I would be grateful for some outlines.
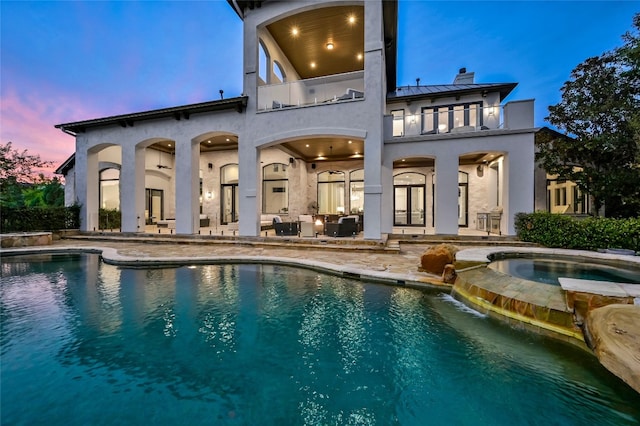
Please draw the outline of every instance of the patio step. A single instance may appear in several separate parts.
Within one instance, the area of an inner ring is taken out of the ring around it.
[[[398,241],[404,244],[409,244],[413,243],[418,244],[449,244],[461,246],[504,246],[527,247],[538,247],[537,244],[518,240],[515,236],[494,236],[436,235],[404,234],[389,234],[389,241]]]

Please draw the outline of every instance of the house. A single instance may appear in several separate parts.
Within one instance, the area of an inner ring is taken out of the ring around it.
[[[451,84],[396,86],[397,1],[318,1],[292,2],[228,0],[244,24],[243,95],[221,100],[55,125],[76,138],[76,153],[57,170],[67,176],[67,201],[80,203],[82,230],[97,229],[99,208],[116,208],[122,212],[122,232],[142,232],[146,224],[172,220],[178,234],[198,234],[201,214],[218,226],[238,223],[240,236],[259,236],[263,215],[278,215],[285,221],[294,221],[302,214],[339,215],[354,214],[364,218],[364,239],[376,239],[400,229],[423,233],[458,234],[460,229],[486,229],[508,235],[514,234],[514,213],[534,211],[534,139],[533,100],[504,102],[516,83],[476,83],[474,73],[462,68]]]

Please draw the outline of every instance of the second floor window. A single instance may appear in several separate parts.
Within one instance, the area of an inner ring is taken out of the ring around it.
[[[393,137],[399,137],[404,136],[405,131],[404,126],[404,109],[396,110],[390,111],[393,119]]]
[[[481,103],[470,103],[466,104],[450,105],[422,108],[422,134],[437,133],[448,133],[458,128],[474,130],[482,125]]]

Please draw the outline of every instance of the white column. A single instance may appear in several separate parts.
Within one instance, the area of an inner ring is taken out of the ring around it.
[[[526,144],[521,144],[521,146],[528,146],[528,149],[522,149],[511,152],[503,158],[503,176],[506,178],[501,180],[503,183],[502,192],[503,204],[503,212],[501,224],[501,232],[511,236],[516,234],[514,223],[516,213],[522,212],[526,213],[533,212],[534,202],[534,184],[535,162],[534,143]]]
[[[435,165],[435,234],[450,234],[457,235],[458,229],[458,156],[453,154],[448,153],[436,156]]]
[[[239,141],[238,145],[239,169],[239,236],[258,236],[260,231],[258,193],[258,151],[249,141]]]
[[[99,199],[99,182],[98,159],[98,154],[87,150],[81,140],[77,140],[75,164],[76,184],[76,191],[77,200],[80,205],[80,229],[83,231],[90,231],[97,230],[99,225],[98,219]]]
[[[393,185],[393,163],[391,160],[390,164],[383,164],[382,171],[382,186],[383,190],[382,197],[382,218],[381,231],[384,233],[393,233],[393,221],[394,215],[393,208],[394,202],[393,198],[394,194]]]
[[[175,141],[176,148],[175,155],[175,166],[176,222],[176,234],[197,234],[199,229],[199,145],[189,140]]]
[[[145,147],[137,147],[134,142],[122,144],[121,149],[122,161],[120,173],[120,208],[122,216],[122,223],[121,228],[122,232],[144,232],[145,220],[144,216],[145,204]]]

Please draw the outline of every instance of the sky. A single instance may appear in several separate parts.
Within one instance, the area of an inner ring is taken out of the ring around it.
[[[74,153],[75,139],[53,127],[58,124],[219,99],[221,88],[226,99],[242,94],[242,22],[226,1],[2,1],[0,5],[0,140],[54,163],[54,169]],[[622,45],[621,36],[632,28],[632,16],[640,10],[639,1],[437,1],[399,0],[397,85],[415,84],[418,77],[421,84],[450,84],[461,66],[475,73],[475,83],[518,82],[518,86],[506,100],[535,99],[535,126],[547,126],[548,106],[559,103],[563,83],[569,79],[572,69],[586,59]]]

